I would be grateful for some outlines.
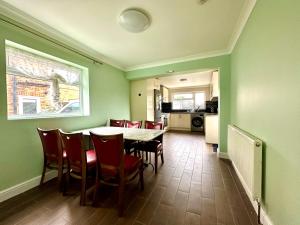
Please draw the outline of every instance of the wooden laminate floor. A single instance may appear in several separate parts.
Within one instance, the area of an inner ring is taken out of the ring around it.
[[[97,224],[101,225],[126,224],[143,225],[148,224],[157,225],[256,225],[256,217],[253,209],[243,190],[231,165],[226,161],[218,159],[215,152],[213,153],[211,147],[205,144],[204,137],[198,134],[174,133],[167,133],[164,138],[164,148],[165,162],[164,166],[159,165],[159,172],[156,176],[151,167],[147,168],[144,173],[145,181],[145,189],[142,193],[139,189],[137,183],[130,184],[126,188],[126,209],[124,217],[118,218],[116,209],[117,195],[115,189],[103,186],[99,192],[99,203],[96,208],[91,206],[92,188],[89,197],[87,206],[79,206],[79,187],[74,181],[69,196],[63,196],[58,191],[55,180],[50,181],[42,187],[33,189],[0,204],[0,224],[18,224],[23,225],[27,224],[46,225],[70,224],[79,225]]]

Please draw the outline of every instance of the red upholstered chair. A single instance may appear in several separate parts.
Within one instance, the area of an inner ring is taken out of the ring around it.
[[[143,175],[143,164],[141,158],[135,156],[129,155],[124,155],[123,144],[123,134],[109,135],[98,135],[91,132],[91,138],[93,142],[95,149],[97,157],[97,162],[96,185],[94,195],[94,206],[97,198],[97,192],[99,188],[100,183],[119,187],[119,197],[118,201],[119,211],[119,216],[123,216],[124,202],[123,204],[124,187],[126,183],[133,181],[139,174],[139,180],[142,190],[144,186]]]
[[[83,133],[67,133],[60,131],[60,134],[64,148],[67,154],[68,169],[67,170],[67,178],[65,183],[64,192],[65,195],[69,184],[69,180],[70,176],[77,179],[81,179],[81,190],[80,205],[85,205],[86,199],[86,183],[88,172],[91,172],[96,169],[96,155],[94,150],[85,150],[83,142]]]
[[[154,163],[155,174],[157,173],[158,157],[161,156],[161,160],[163,164],[164,163],[163,150],[163,135],[160,135],[155,139],[151,141],[146,142],[141,145],[141,150],[146,152],[148,155],[148,151],[150,153],[154,153],[155,155],[155,165]],[[163,123],[159,122],[147,121],[145,121],[145,129],[154,129],[163,130]]]
[[[154,129],[163,130],[164,126],[163,128],[163,123],[161,122],[145,121],[145,129]]]
[[[118,120],[110,119],[110,126],[115,127],[124,127],[125,124],[125,120]]]
[[[42,144],[44,157],[44,161],[42,174],[40,182],[40,185],[42,185],[44,181],[45,173],[47,168],[51,169],[55,169],[58,170],[58,180],[60,187],[62,183],[62,181],[64,163],[66,158],[66,154],[63,150],[61,141],[59,136],[59,132],[58,129],[44,130],[40,128],[37,128]]]
[[[126,154],[132,154],[130,153],[134,152],[136,156],[137,154],[137,153],[135,149],[134,149],[137,144],[137,141],[127,140],[125,140],[124,143],[124,147]],[[128,128],[141,128],[142,126],[142,121],[130,121],[126,120],[125,123],[125,127]]]
[[[128,128],[141,128],[142,126],[142,121],[130,121],[126,120],[125,123],[125,127]]]

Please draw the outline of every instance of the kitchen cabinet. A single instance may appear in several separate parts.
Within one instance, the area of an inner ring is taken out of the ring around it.
[[[171,113],[170,116],[170,126],[169,124],[170,130],[176,130],[191,131],[191,117],[190,113]]]
[[[219,140],[219,115],[217,114],[206,114],[205,117],[205,139],[206,143],[217,144],[218,144]]]

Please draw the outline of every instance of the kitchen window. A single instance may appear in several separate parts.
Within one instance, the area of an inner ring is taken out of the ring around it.
[[[35,50],[6,40],[6,76],[7,98],[7,113],[8,119],[29,119],[49,117],[80,116],[89,115],[88,87],[88,69],[84,67],[75,64],[55,57]]]
[[[203,92],[196,92],[184,93],[180,93],[176,92],[178,93],[173,93],[172,98],[172,106],[173,110],[188,110],[201,109],[205,109],[205,93]]]

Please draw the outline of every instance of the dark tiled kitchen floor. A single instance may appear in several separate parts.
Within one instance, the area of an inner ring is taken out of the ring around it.
[[[0,224],[18,224],[22,225],[29,224],[44,225],[65,224],[84,225],[90,224],[117,225],[126,224],[143,225],[147,224],[156,225],[230,225],[256,225],[256,217],[250,203],[245,194],[231,165],[225,160],[218,159],[216,153],[213,153],[211,147],[205,143],[204,137],[198,134],[168,132],[164,137],[164,148],[165,162],[163,166],[159,165],[159,172],[156,176],[151,166],[144,171],[145,183],[145,189],[142,193],[139,189],[137,183],[130,184],[126,188],[126,210],[123,218],[117,217],[117,195],[115,190],[110,187],[103,186],[99,192],[99,203],[96,208],[91,206],[92,189],[86,206],[79,206],[79,187],[74,181],[71,192],[67,197],[58,192],[55,180],[49,182],[40,188],[35,188],[0,204]]]

